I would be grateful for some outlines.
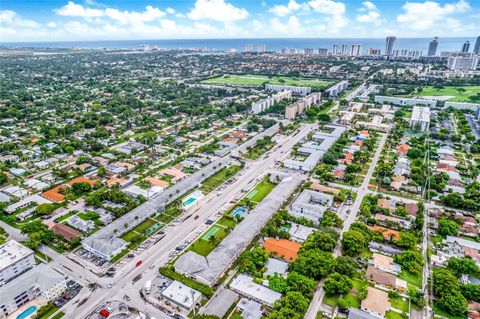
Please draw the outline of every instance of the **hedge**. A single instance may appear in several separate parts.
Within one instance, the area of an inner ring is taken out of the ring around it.
[[[208,298],[212,297],[214,293],[214,290],[210,287],[206,285],[202,284],[198,282],[193,279],[187,277],[174,271],[172,267],[163,267],[159,269],[160,274],[165,275],[165,276],[183,283],[184,284],[200,292]]]

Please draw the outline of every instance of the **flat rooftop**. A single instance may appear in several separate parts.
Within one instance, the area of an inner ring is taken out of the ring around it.
[[[0,245],[0,270],[2,270],[34,253],[32,250],[12,239],[8,241],[2,245]]]

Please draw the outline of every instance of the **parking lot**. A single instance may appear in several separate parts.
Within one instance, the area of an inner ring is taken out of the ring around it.
[[[104,259],[100,257],[96,256],[92,253],[84,249],[79,249],[79,250],[75,252],[75,256],[79,257],[81,263],[90,268],[95,269],[96,269],[96,272],[105,272],[106,270],[107,269],[111,267],[111,263]]]
[[[68,280],[70,281],[67,281],[67,291],[60,297],[53,301],[54,305],[59,308],[66,304],[66,303],[77,295],[83,287],[79,284],[72,280]]]

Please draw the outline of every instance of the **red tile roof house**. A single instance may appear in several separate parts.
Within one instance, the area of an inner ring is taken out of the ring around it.
[[[419,208],[417,204],[418,203],[406,203],[405,206],[406,211],[409,216],[417,216],[418,211],[419,213]]]
[[[66,225],[59,223],[55,223],[53,222],[49,224],[49,229],[55,233],[62,236],[66,241],[70,241],[74,238],[83,236],[82,235],[82,234],[74,229]]]
[[[345,171],[343,170],[338,169],[334,171],[333,175],[338,179],[343,179],[345,174]]]

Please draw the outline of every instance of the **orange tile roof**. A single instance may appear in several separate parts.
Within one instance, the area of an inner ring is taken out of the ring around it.
[[[155,186],[159,186],[164,188],[168,186],[169,184],[168,182],[155,178],[149,177],[144,180],[151,184],[149,185]]]
[[[61,235],[65,240],[69,241],[74,238],[83,236],[82,235],[82,234],[76,230],[66,225],[59,223],[53,223],[49,225],[49,229],[56,233],[57,234]]]
[[[70,187],[74,184],[77,183],[81,183],[85,182],[92,186],[95,184],[95,181],[92,180],[84,177],[78,177],[68,182],[66,185]]]
[[[61,185],[51,189],[42,193],[42,196],[54,202],[62,202],[65,198],[65,196],[59,192],[65,187]]]
[[[121,178],[112,178],[108,180],[107,181],[107,185],[110,186],[117,184],[117,183],[121,185],[123,183],[127,182],[127,179]]]
[[[354,155],[352,153],[348,153],[346,154],[345,154],[344,158],[347,159],[353,159]]]
[[[363,130],[358,133],[361,135],[369,135],[369,132],[367,130]]]
[[[330,193],[334,195],[338,195],[340,194],[340,190],[330,187],[316,183],[312,183],[310,186],[310,189],[326,193]]]
[[[296,259],[301,246],[301,244],[285,239],[268,238],[265,241],[263,246],[267,252],[273,254],[282,258],[288,261],[292,261]]]
[[[399,239],[400,234],[398,231],[387,228],[374,225],[374,226],[369,227],[374,231],[380,231],[385,239],[390,240],[390,238],[393,238],[395,241]]]
[[[409,151],[410,147],[408,144],[403,144],[401,145],[396,148],[397,152],[402,153],[407,153]]]

